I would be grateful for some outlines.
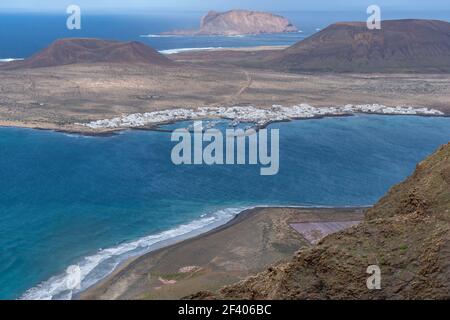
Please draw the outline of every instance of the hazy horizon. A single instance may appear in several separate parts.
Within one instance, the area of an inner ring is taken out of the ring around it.
[[[365,10],[369,5],[374,4],[374,0],[349,0],[344,3],[331,0],[318,0],[314,1],[306,0],[286,0],[282,1],[264,0],[212,0],[208,2],[197,0],[155,0],[151,1],[141,0],[130,0],[126,1],[118,0],[99,0],[94,2],[87,0],[17,0],[13,1],[3,1],[0,4],[0,12],[11,12],[64,13],[67,6],[74,4],[78,5],[87,13],[148,13],[155,10],[162,11],[197,11],[220,10],[241,9],[271,11],[277,12],[286,11],[322,11],[326,12],[335,11],[354,11]],[[383,9],[398,12],[417,12],[450,11],[450,2],[447,0],[433,0],[431,5],[430,1],[408,0],[379,0],[375,2]]]

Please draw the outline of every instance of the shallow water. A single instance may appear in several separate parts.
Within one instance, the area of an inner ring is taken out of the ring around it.
[[[109,137],[86,137],[53,132],[14,128],[0,128],[0,299],[18,298],[28,289],[64,272],[69,265],[78,264],[86,274],[82,287],[86,286],[104,275],[119,262],[131,254],[141,253],[177,236],[182,237],[225,222],[243,208],[258,205],[353,206],[374,204],[392,185],[404,179],[414,170],[416,163],[450,140],[450,118],[434,118],[430,117],[358,115],[351,117],[316,119],[271,124],[269,128],[280,128],[280,172],[274,176],[259,176],[259,166],[174,166],[170,159],[171,150],[175,143],[170,141],[170,133],[150,131],[128,131]],[[28,297],[48,297],[51,290],[54,297],[65,298],[70,297],[70,292],[61,292],[56,285],[65,279],[57,277],[28,293]],[[167,128],[186,127],[185,122]],[[223,122],[218,127],[224,129],[228,125]]]

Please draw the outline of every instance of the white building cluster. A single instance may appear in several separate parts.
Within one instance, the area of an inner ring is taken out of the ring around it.
[[[130,128],[143,127],[148,125],[164,123],[176,121],[221,118],[233,120],[235,122],[250,122],[259,126],[263,126],[271,122],[327,116],[349,115],[359,113],[387,114],[394,115],[425,115],[440,116],[444,115],[441,111],[424,107],[401,106],[389,107],[379,104],[349,105],[334,107],[322,107],[318,108],[305,104],[301,104],[290,107],[286,107],[278,105],[274,105],[270,108],[266,109],[249,106],[219,107],[200,107],[196,109],[173,109],[143,113],[137,113],[109,119],[94,121],[87,123],[77,123],[77,125],[85,126],[93,129],[108,128]]]

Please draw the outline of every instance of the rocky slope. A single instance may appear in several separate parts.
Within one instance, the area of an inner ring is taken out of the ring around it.
[[[432,72],[450,72],[450,23],[444,21],[428,20],[392,20],[382,21],[382,30],[369,30],[364,22],[336,23],[306,39],[282,51],[271,54],[258,63],[268,66],[290,72],[315,71],[354,72],[400,72],[409,71]]]
[[[364,222],[355,227],[326,237],[316,246],[297,253],[290,262],[274,266],[263,272],[234,285],[223,288],[219,293],[199,292],[189,298],[260,299],[450,299],[450,143],[441,147],[441,148],[429,158],[418,164],[415,173],[404,182],[392,188],[385,197],[366,213]],[[366,272],[368,265],[378,265],[381,270],[381,290],[367,290],[366,281],[369,276]]]
[[[201,19],[200,30],[177,30],[164,33],[167,34],[190,35],[238,35],[251,34],[276,33],[297,32],[298,30],[291,22],[282,16],[276,15],[270,13],[241,10],[230,10],[232,11],[222,12],[211,11]]]
[[[170,65],[175,63],[155,50],[139,42],[123,42],[84,38],[58,39],[48,47],[29,58],[22,61],[15,61],[0,66],[1,69],[38,68],[73,64],[80,63],[120,63],[135,64],[139,63],[161,65]]]

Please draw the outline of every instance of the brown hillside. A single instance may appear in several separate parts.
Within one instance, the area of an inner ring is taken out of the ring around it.
[[[298,252],[290,262],[271,267],[268,270],[234,285],[223,288],[220,293],[200,292],[190,298],[261,299],[450,299],[450,144],[441,148],[433,155],[418,165],[414,174],[404,182],[394,187],[390,191],[381,201],[368,211],[364,222],[355,227],[326,237],[317,246]],[[381,290],[368,290],[366,286],[366,270],[369,265],[378,265],[381,269]]]
[[[2,65],[0,68],[5,69],[32,68],[47,67],[65,65],[80,63],[118,63],[135,64],[139,63],[161,65],[169,65],[174,63],[171,60],[159,53],[155,50],[139,42],[122,42],[97,39],[70,38],[58,40],[53,43],[47,48],[39,52],[28,59],[21,61],[16,61]]]
[[[442,21],[430,20],[392,20],[382,21],[382,30],[369,30],[364,22],[336,23],[312,36],[282,51],[270,55],[264,59],[264,63],[278,69],[291,72],[325,71],[342,72],[401,72],[405,71],[436,72],[450,72],[450,23]]]

